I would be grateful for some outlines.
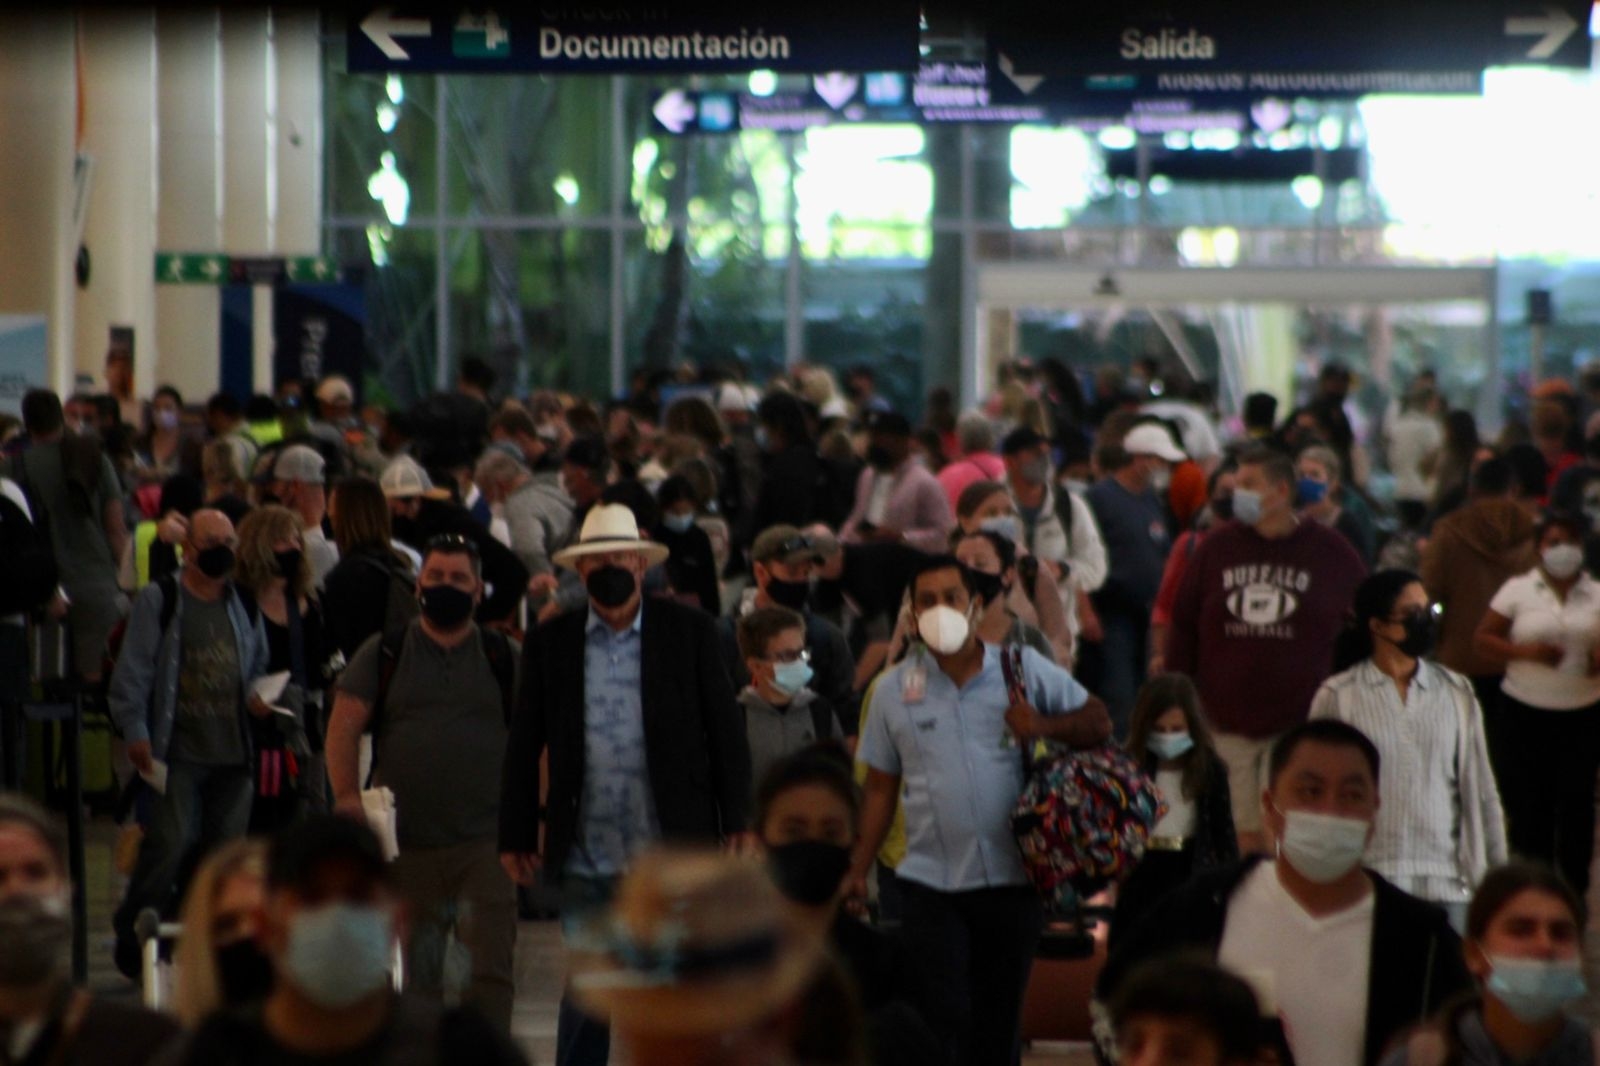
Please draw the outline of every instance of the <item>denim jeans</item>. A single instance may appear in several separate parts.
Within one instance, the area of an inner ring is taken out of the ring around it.
[[[1145,611],[1103,610],[1101,614],[1103,633],[1101,648],[1103,663],[1099,692],[1106,704],[1113,724],[1113,735],[1118,742],[1126,739],[1137,694],[1146,677],[1149,613]]]
[[[125,942],[134,941],[134,922],[142,909],[153,908],[167,915],[185,887],[177,883],[181,874],[199,858],[221,843],[246,835],[254,792],[254,778],[247,766],[213,767],[174,762],[169,765],[167,789],[155,807],[123,900],[113,919],[121,953]]]
[[[610,1033],[608,1023],[585,1013],[572,1002],[571,992],[569,987],[564,993],[559,1006],[556,1057],[556,1066],[605,1066],[609,1059]],[[563,935],[569,946],[589,933],[588,926],[603,914],[615,892],[617,881],[613,879],[577,877],[569,874],[562,881],[561,919]]]

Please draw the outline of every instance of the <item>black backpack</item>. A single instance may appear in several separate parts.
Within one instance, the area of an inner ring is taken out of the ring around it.
[[[19,453],[14,463],[20,476],[17,483],[34,515],[33,519],[11,499],[0,493],[0,615],[30,612],[46,605],[54,597],[59,581],[59,572],[50,540],[46,513],[26,481],[24,460]]]

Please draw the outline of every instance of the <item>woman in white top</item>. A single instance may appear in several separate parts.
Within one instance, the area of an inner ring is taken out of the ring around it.
[[[1506,663],[1503,709],[1511,751],[1504,753],[1502,788],[1514,852],[1553,863],[1581,894],[1588,884],[1595,823],[1595,785],[1600,755],[1600,587],[1583,569],[1583,521],[1570,515],[1547,515],[1538,526],[1539,565],[1529,573],[1509,579],[1494,597],[1476,633],[1474,646],[1482,655]]]
[[[1311,718],[1337,718],[1363,731],[1381,754],[1380,804],[1364,863],[1409,893],[1448,906],[1459,925],[1474,889],[1489,868],[1507,860],[1507,841],[1499,794],[1489,761],[1481,713],[1473,688],[1466,678],[1423,658],[1431,649],[1437,627],[1427,592],[1416,573],[1390,569],[1371,574],[1356,590],[1353,622],[1341,638],[1335,659],[1344,669],[1324,683],[1312,702]]]

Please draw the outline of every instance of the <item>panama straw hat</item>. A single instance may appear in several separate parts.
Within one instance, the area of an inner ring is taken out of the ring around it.
[[[584,555],[623,551],[640,551],[645,557],[648,565],[654,566],[665,560],[671,552],[665,545],[640,538],[634,512],[620,504],[597,504],[589,512],[585,519],[577,542],[555,553],[552,557],[554,564],[570,567],[577,558]]]
[[[741,1029],[766,1018],[797,998],[816,973],[824,952],[819,935],[805,927],[793,908],[783,899],[760,861],[709,850],[657,849],[640,856],[622,882],[604,924],[574,940],[572,989],[582,1009],[606,1017],[619,1030],[669,1035],[707,1034]]]

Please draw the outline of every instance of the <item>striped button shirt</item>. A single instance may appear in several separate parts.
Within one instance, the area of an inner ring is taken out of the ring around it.
[[[1355,726],[1371,739],[1380,752],[1379,810],[1364,864],[1403,889],[1439,903],[1466,900],[1489,865],[1505,861],[1507,853],[1498,792],[1489,766],[1480,710],[1468,681],[1433,662],[1421,662],[1403,700],[1394,681],[1368,659],[1326,681],[1313,699],[1311,718],[1336,718]]]

